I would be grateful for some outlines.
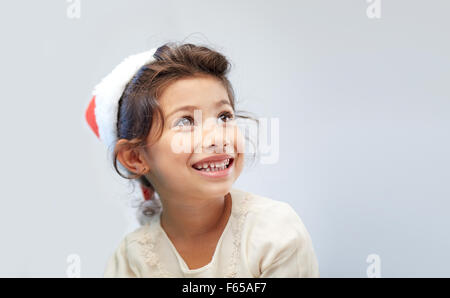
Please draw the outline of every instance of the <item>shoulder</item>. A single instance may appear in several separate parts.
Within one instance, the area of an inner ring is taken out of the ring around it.
[[[154,227],[152,227],[153,222],[149,222],[132,231],[125,234],[122,238],[118,246],[117,252],[119,252],[128,263],[136,272],[140,272],[144,263],[152,261],[153,255],[152,251],[157,239],[152,231]]]
[[[119,245],[127,254],[129,258],[134,258],[133,256],[139,255],[140,250],[144,246],[148,246],[151,242],[155,241],[153,233],[150,232],[152,231],[153,219],[135,229],[130,232],[126,233],[122,238]]]
[[[234,188],[230,194],[238,196],[238,204],[245,205],[245,208],[248,214],[249,220],[252,220],[268,229],[272,228],[276,229],[281,226],[286,228],[286,226],[296,228],[304,228],[303,222],[297,213],[289,203],[273,199],[268,197]]]
[[[269,223],[266,225],[260,224],[267,230],[268,240],[258,240],[266,250],[260,251],[259,258],[261,267],[262,277],[271,276],[278,277],[276,276],[309,277],[319,277],[319,269],[318,262],[311,236],[302,220],[295,210],[288,204],[288,203],[284,203],[280,208],[274,210],[274,212],[267,211],[261,215],[267,219]],[[273,222],[270,221],[273,216]],[[262,218],[260,222],[264,222]]]
[[[124,236],[122,241],[128,246],[133,244],[137,244],[145,242],[149,239],[151,230],[153,224],[153,220],[150,220],[150,221],[142,225],[128,233],[124,235]]]
[[[304,248],[308,248],[312,246],[311,237],[305,225],[299,215],[289,203],[280,201],[264,196],[243,191],[239,191],[244,195],[248,197],[248,211],[245,223],[245,227],[242,232],[248,247],[249,254],[258,254],[258,258],[263,256],[276,258],[291,254],[295,251]]]
[[[129,233],[125,234],[122,238],[117,247],[115,251],[111,256],[108,261],[104,273],[104,277],[135,277],[140,274],[141,258],[142,253],[138,246],[133,245],[134,243],[138,243],[144,239],[146,234],[146,226],[142,226]]]
[[[230,192],[233,198],[233,202],[237,204],[237,209],[243,209],[247,213],[252,216],[262,213],[266,212],[274,208],[283,208],[287,203],[275,200],[268,197],[257,194],[239,189],[233,188]]]

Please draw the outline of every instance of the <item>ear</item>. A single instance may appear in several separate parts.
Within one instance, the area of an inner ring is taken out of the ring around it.
[[[138,148],[134,148],[130,145],[128,140],[124,139],[119,139],[116,144],[117,152],[117,158],[121,164],[133,173],[139,174],[143,174],[149,170],[149,166],[143,155],[143,151]]]

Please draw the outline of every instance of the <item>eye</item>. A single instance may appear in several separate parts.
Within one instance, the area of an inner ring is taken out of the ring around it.
[[[194,120],[189,116],[184,116],[176,121],[174,125],[175,128],[183,128],[194,124]]]
[[[219,115],[219,119],[225,122],[228,122],[234,119],[234,115],[231,113],[227,111],[225,112],[224,112]]]

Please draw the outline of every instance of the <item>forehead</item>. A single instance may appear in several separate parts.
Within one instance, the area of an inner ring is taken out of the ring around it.
[[[169,113],[178,108],[187,105],[192,105],[201,108],[206,108],[216,106],[214,105],[222,99],[229,100],[227,91],[221,81],[212,77],[203,76],[201,77],[184,78],[176,81],[168,86],[161,95],[159,99],[160,104],[165,114]]]

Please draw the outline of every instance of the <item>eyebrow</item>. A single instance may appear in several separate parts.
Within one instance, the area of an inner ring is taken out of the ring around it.
[[[200,109],[198,107],[190,105],[186,105],[188,106],[183,106],[179,108],[176,109],[167,115],[166,118],[168,118],[172,115],[180,111],[192,111],[196,109]],[[221,99],[223,100],[218,101],[215,106],[218,107],[220,107],[224,105],[228,105],[231,107],[232,107],[229,101],[225,99]]]

